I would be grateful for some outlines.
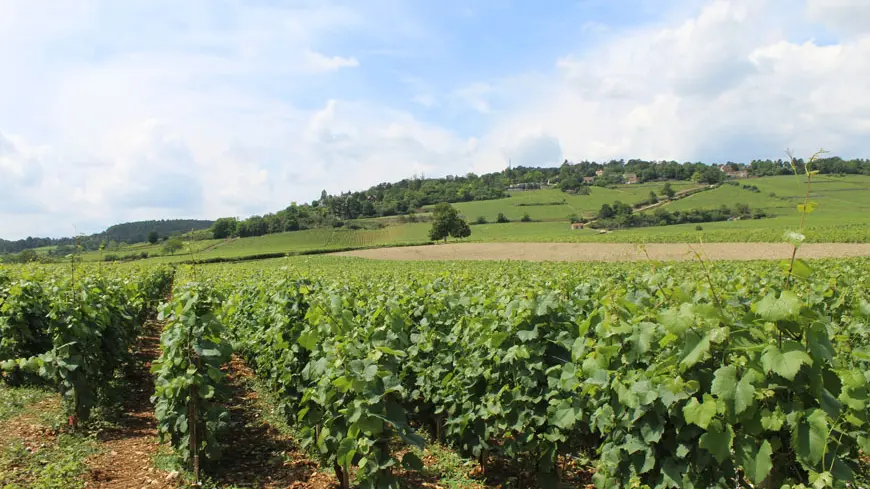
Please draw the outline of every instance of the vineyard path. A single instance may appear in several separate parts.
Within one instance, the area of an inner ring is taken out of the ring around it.
[[[159,489],[171,489],[177,487],[177,474],[162,472],[154,467],[153,459],[159,448],[157,425],[153,405],[150,399],[154,391],[154,380],[150,373],[151,364],[160,354],[159,338],[163,323],[149,320],[145,325],[135,349],[136,361],[135,368],[128,378],[129,384],[121,416],[116,425],[102,431],[99,435],[102,451],[88,460],[87,488],[112,489],[138,489],[144,487]]]

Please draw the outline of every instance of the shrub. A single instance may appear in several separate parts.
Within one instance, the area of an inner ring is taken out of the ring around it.
[[[480,216],[475,220],[476,224],[487,224],[488,221],[487,220],[484,216]]]
[[[532,220],[529,214],[527,213],[525,213],[521,219],[521,222],[531,222]]]
[[[695,230],[698,231],[703,231],[703,227],[700,225],[696,225]]]
[[[499,223],[507,223],[511,221],[504,215],[505,214],[500,212],[499,214],[498,212],[497,221]]]

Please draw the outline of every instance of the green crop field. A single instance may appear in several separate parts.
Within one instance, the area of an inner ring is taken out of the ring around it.
[[[870,258],[794,261],[583,264],[492,262],[384,262],[338,257],[292,257],[246,263],[171,267],[163,265],[0,266],[0,433],[0,480],[12,487],[86,487],[85,482],[106,477],[106,463],[123,474],[138,471],[144,480],[208,481],[207,487],[247,487],[267,481],[286,488],[301,479],[329,487],[484,489],[488,487],[542,488],[699,487],[866,487],[870,399]]]
[[[509,220],[519,220],[527,213],[531,219],[543,221],[554,220],[567,221],[572,214],[589,217],[595,214],[604,203],[611,204],[616,201],[632,204],[648,199],[650,191],[658,193],[663,187],[664,183],[647,183],[649,184],[621,185],[615,188],[589,187],[590,195],[578,195],[570,194],[554,189],[547,189],[520,191],[511,191],[509,198],[485,201],[476,201],[453,204],[465,218],[472,222],[481,216],[491,222],[495,221],[498,214],[503,212]],[[689,182],[671,182],[675,191],[696,187]]]
[[[797,205],[803,203],[806,188],[805,177],[780,176],[741,180],[737,182],[743,185],[752,185],[758,187],[759,192],[753,192],[733,185],[725,185],[707,192],[703,192],[663,206],[670,210],[685,210],[699,208],[714,208],[724,204],[744,203],[753,208],[760,208],[777,217],[777,225],[781,223],[798,224],[799,216],[795,211]],[[813,178],[809,200],[817,202],[818,206],[812,214],[810,219],[828,224],[853,224],[870,223],[870,176],[857,176],[835,177],[820,175]]]

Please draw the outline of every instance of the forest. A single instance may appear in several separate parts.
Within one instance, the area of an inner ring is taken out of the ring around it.
[[[54,238],[40,238],[28,237],[24,239],[13,241],[0,239],[0,254],[7,253],[17,253],[24,250],[50,246],[56,246],[55,254],[66,255],[78,244],[85,250],[97,250],[103,243],[107,246],[112,242],[118,245],[122,243],[132,244],[146,241],[150,233],[156,232],[160,238],[183,234],[192,231],[210,228],[213,222],[208,220],[176,219],[174,220],[152,220],[123,223],[111,226],[102,232],[85,236]]]

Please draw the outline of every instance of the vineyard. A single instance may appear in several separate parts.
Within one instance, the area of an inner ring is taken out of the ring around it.
[[[48,382],[68,400],[71,417],[85,418],[110,373],[119,366],[145,315],[158,309],[163,325],[160,357],[151,368],[155,376],[154,407],[160,434],[190,471],[206,474],[233,455],[227,369],[233,353],[252,369],[273,397],[278,413],[294,430],[298,444],[334,476],[334,487],[406,488],[405,473],[431,470],[424,455],[433,446],[444,447],[478,464],[484,485],[508,464],[527,476],[517,481],[519,487],[564,488],[581,460],[598,488],[847,487],[865,478],[864,454],[869,452],[870,259],[795,262],[790,268],[772,262],[663,264],[654,262],[618,264],[390,263],[319,257],[200,267],[88,269],[71,278],[65,268],[11,268],[0,271],[0,357],[7,383]]]

